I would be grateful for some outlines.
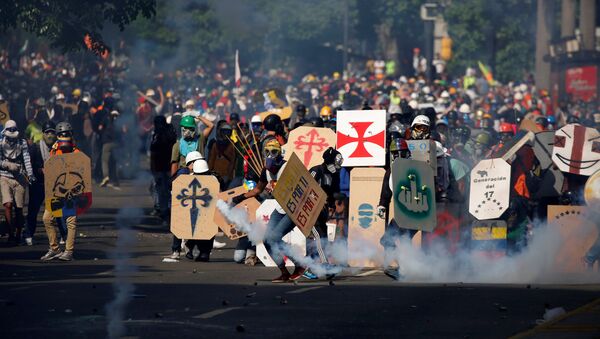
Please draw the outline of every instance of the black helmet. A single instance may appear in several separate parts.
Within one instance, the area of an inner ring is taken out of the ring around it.
[[[579,123],[580,121],[578,117],[573,115],[569,115],[567,118],[566,123],[568,124]]]
[[[540,116],[535,119],[535,123],[540,125],[544,127],[545,129],[548,125],[548,121],[546,117],[544,116]]]
[[[315,127],[324,127],[324,122],[322,118],[320,117],[314,117],[310,118],[310,123]]]
[[[234,112],[230,114],[230,121],[234,120],[239,121],[240,121],[240,117],[239,114]]]
[[[59,122],[56,126],[56,132],[58,133],[67,132],[71,132],[72,130],[71,124],[69,122],[63,121],[64,122]]]
[[[56,125],[53,121],[49,120],[50,121],[45,122],[42,128],[42,130],[43,132],[52,131],[56,132]]]
[[[283,129],[282,122],[282,121],[279,115],[275,114],[270,114],[264,119],[263,123],[265,130],[270,131],[281,133]]]
[[[306,106],[302,104],[298,104],[296,107],[296,113],[302,116],[306,114],[307,110]]]
[[[449,123],[452,124],[458,120],[458,113],[454,110],[452,110],[447,113],[447,118]]]

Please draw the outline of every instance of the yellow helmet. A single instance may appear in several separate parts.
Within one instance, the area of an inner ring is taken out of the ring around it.
[[[77,88],[73,90],[72,93],[73,96],[77,97],[81,96],[81,89]]]
[[[263,154],[264,152],[265,157],[275,157],[281,154],[281,146],[279,142],[274,138],[270,139],[264,144],[263,149]]]
[[[332,111],[331,107],[326,105],[325,107],[324,105],[320,111],[320,116],[323,117],[328,117],[332,115]]]

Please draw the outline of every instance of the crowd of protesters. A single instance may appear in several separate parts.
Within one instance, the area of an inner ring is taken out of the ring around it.
[[[388,114],[388,151],[392,157],[411,157],[404,140],[433,139],[436,143],[440,164],[447,164],[436,179],[436,202],[465,201],[468,197],[468,172],[479,161],[490,157],[515,136],[521,121],[529,119],[541,130],[554,130],[572,122],[600,130],[599,101],[559,100],[550,96],[547,89],[537,88],[529,77],[505,84],[496,83],[470,67],[461,77],[449,78],[441,64],[436,64],[436,81],[425,81],[426,65],[417,58],[414,74],[401,75],[377,60],[368,61],[361,69],[345,74],[335,72],[330,75],[307,74],[301,77],[283,70],[255,71],[235,81],[233,65],[220,62],[211,67],[197,67],[168,73],[153,69],[152,74],[134,77],[130,74],[131,63],[124,50],[118,49],[106,60],[89,63],[78,62],[62,54],[48,53],[22,53],[16,56],[0,50],[0,93],[2,102],[6,102],[11,120],[4,122],[1,142],[2,158],[0,181],[9,243],[32,245],[43,188],[43,164],[59,141],[67,138],[92,159],[93,178],[100,186],[119,190],[120,178],[130,178],[136,173],[143,157],[149,157],[154,203],[152,214],[169,223],[170,186],[173,178],[182,173],[211,174],[218,177],[222,190],[244,185],[249,192],[234,198],[234,204],[250,197],[269,197],[271,182],[283,165],[281,153],[289,131],[302,125],[336,129],[336,113],[341,110],[385,110]],[[510,230],[515,234],[508,249],[516,252],[526,245],[527,224],[533,219],[546,217],[532,200],[534,188],[526,185],[511,191]],[[323,157],[323,164],[310,170],[328,194],[328,206],[332,212],[348,195],[349,169],[340,167],[340,153],[330,148]],[[273,281],[280,282],[311,274],[299,266],[291,275],[283,265],[283,257],[273,245],[295,225],[281,212],[268,224],[278,230],[265,244],[281,270],[281,275]],[[258,139],[266,161],[262,173],[250,172],[247,157],[235,151],[235,140],[253,134]],[[68,249],[60,251],[50,220],[44,217],[51,249],[42,260],[57,258],[69,261],[73,256],[74,224],[58,227]],[[183,248],[186,258],[208,262],[215,241],[190,241],[183,247],[181,239],[174,238],[170,259],[178,260]],[[582,204],[580,178],[570,178],[561,195],[545,203]],[[235,252],[235,262],[257,263],[253,244],[240,239]],[[283,106],[292,106],[292,117],[283,120],[275,113],[263,120],[256,113]],[[528,155],[515,178],[535,172],[536,162]],[[386,218],[390,200],[383,193],[378,212]],[[583,258],[589,266],[599,259],[597,251]],[[386,238],[402,233],[391,226],[386,229]],[[23,211],[27,189],[29,212],[25,218]]]

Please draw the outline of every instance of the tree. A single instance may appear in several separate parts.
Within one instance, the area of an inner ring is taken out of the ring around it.
[[[155,16],[156,0],[71,0],[49,1],[27,0],[14,0],[12,1],[0,1],[0,30],[4,32],[10,29],[21,29],[47,39],[51,42],[51,46],[66,52],[87,48],[84,38],[88,35],[91,43],[95,43],[95,48],[104,49],[102,33],[105,23],[109,23],[116,26],[122,31],[140,15],[147,18]]]
[[[536,2],[532,0],[514,0],[496,1],[474,0],[463,0],[461,1],[454,1],[446,8],[444,15],[448,23],[449,33],[453,41],[453,58],[449,64],[449,70],[455,74],[462,74],[467,67],[476,67],[477,61],[481,61],[491,66],[495,77],[501,81],[508,81],[522,78],[524,70],[530,71],[533,67],[535,48],[535,21],[530,18],[535,18]]]

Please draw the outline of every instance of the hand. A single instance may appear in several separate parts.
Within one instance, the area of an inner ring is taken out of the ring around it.
[[[9,171],[14,172],[19,172],[21,168],[22,167],[18,164],[5,160],[1,162],[1,167]]]
[[[378,206],[377,209],[377,214],[381,219],[385,219],[386,208],[383,206]]]
[[[398,202],[405,206],[409,210],[413,212],[425,212],[429,210],[427,195],[424,193],[427,187],[423,186],[420,190],[417,189],[416,184],[416,179],[414,174],[410,174],[408,178],[410,182],[410,188],[401,185],[401,189],[397,196]]]
[[[233,205],[237,205],[246,199],[246,198],[243,193],[232,198],[231,201]]]

